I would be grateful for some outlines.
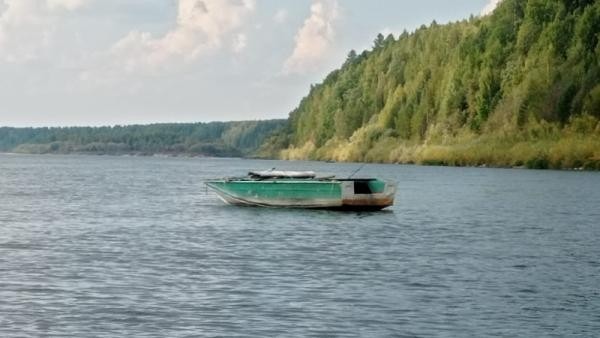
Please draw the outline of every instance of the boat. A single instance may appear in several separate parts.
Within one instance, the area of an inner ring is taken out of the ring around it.
[[[250,171],[247,176],[218,179],[205,181],[206,185],[218,195],[221,200],[228,204],[252,206],[320,209],[357,210],[380,210],[393,205],[396,191],[396,183],[375,178],[337,178],[333,176],[317,177],[314,171],[282,171],[273,169],[265,171]]]

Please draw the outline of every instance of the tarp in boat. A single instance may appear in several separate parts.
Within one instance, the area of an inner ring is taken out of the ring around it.
[[[264,171],[253,171],[249,172],[249,176],[259,178],[315,178],[316,176],[315,172],[311,171],[292,171],[270,170]]]

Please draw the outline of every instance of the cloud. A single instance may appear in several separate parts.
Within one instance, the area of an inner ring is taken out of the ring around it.
[[[60,23],[62,14],[55,11],[58,9],[69,11],[73,11],[86,4],[87,0],[46,0],[42,1],[38,0],[0,0],[0,8],[4,8],[0,15],[0,62],[17,63],[23,63],[36,59],[42,51],[48,48],[51,44],[56,28]]]
[[[190,62],[202,55],[218,49],[222,46],[225,39],[232,41],[233,51],[241,51],[246,45],[246,37],[242,34],[235,34],[244,24],[246,20],[255,10],[255,0],[179,0],[177,13],[176,26],[161,37],[155,37],[146,32],[132,31],[112,46],[111,53],[117,62],[127,71],[146,70],[156,70],[169,65],[172,62]]]
[[[47,6],[51,9],[65,9],[71,11],[75,10],[85,5],[88,1],[86,0],[47,0]]]
[[[232,44],[232,50],[236,53],[240,53],[246,48],[247,44],[247,37],[244,33],[239,33],[235,38]]]
[[[286,22],[288,18],[289,14],[287,10],[285,9],[279,9],[275,14],[273,17],[273,20],[278,24],[282,24]]]
[[[502,0],[490,0],[488,4],[482,9],[481,14],[483,16],[491,14]]]
[[[329,52],[332,43],[335,36],[334,24],[339,15],[339,8],[337,0],[313,0],[310,16],[305,20],[303,25],[298,32],[295,38],[295,47],[291,55],[285,62],[283,70],[284,74],[302,73],[308,71],[313,71],[319,68],[320,63]]]

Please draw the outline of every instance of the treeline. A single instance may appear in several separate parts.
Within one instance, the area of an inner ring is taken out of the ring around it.
[[[563,168],[574,167],[600,168],[600,66],[599,62],[600,0],[503,0],[491,16],[477,17],[445,25],[434,22],[411,33],[405,32],[398,37],[378,35],[371,50],[358,53],[351,51],[342,67],[330,73],[322,83],[311,87],[310,92],[290,114],[288,125],[262,147],[262,155],[294,159],[308,158],[325,160],[390,162],[453,165],[479,165],[549,167]]]
[[[42,154],[47,153],[66,153],[151,155],[156,154],[219,156],[243,156],[250,155],[276,130],[284,125],[284,120],[267,120],[261,121],[194,123],[92,127],[19,128],[0,127],[0,151],[9,152]]]

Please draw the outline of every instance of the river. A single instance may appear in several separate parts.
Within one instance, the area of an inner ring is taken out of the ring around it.
[[[459,168],[367,164],[355,176],[374,176],[398,181],[396,204],[387,211],[366,213],[277,209],[226,206],[203,185],[203,179],[244,174],[251,169],[298,169],[345,176],[360,168],[360,164],[197,158],[28,155],[0,155],[0,336],[5,337],[197,337],[418,337],[483,336],[528,337],[598,336],[600,332],[600,173],[509,169]]]

